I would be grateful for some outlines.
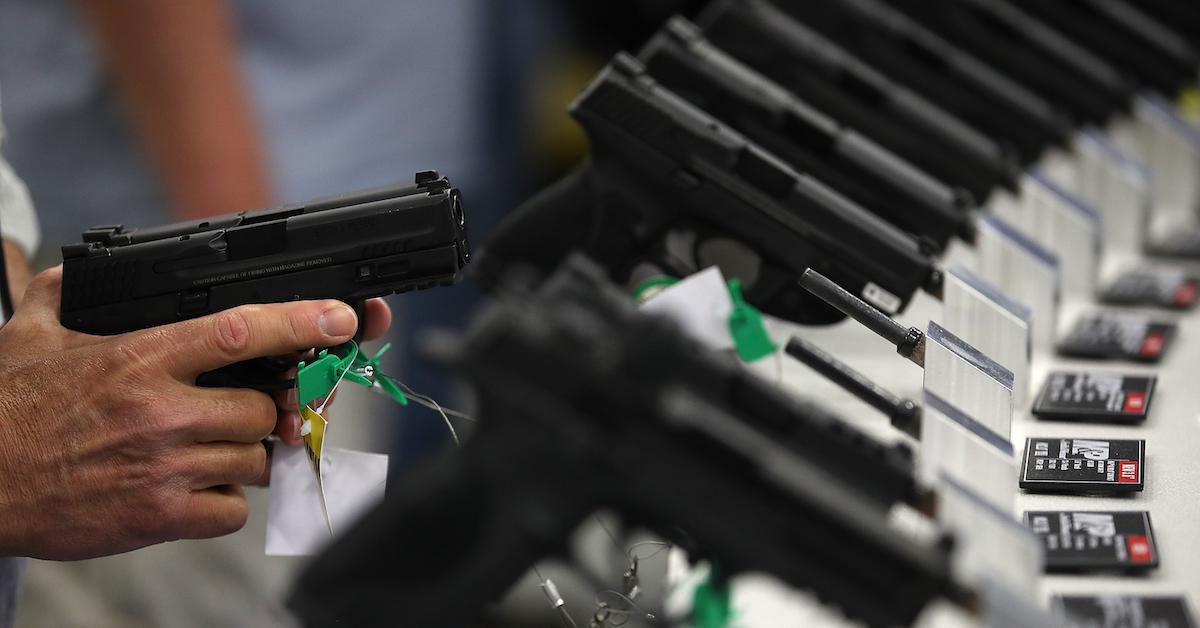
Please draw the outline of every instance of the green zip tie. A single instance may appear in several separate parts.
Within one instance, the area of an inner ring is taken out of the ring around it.
[[[380,366],[381,357],[392,347],[390,342],[382,346],[378,352],[371,358],[362,360],[354,367],[369,367],[375,384],[397,403],[401,405],[408,405],[408,398],[400,387],[388,376],[382,370]]]
[[[745,301],[740,280],[736,279],[728,281],[728,288],[734,305],[729,320],[729,327],[738,356],[745,362],[753,362],[768,356],[775,352],[777,348],[768,334],[763,317],[759,311]]]
[[[636,303],[641,304],[648,300],[660,291],[676,284],[679,280],[673,277],[665,276],[655,276],[645,280],[636,286],[633,292],[633,297]]]
[[[296,386],[297,390],[297,400],[300,407],[305,407],[315,399],[327,397],[341,378],[352,379],[349,371],[352,367],[353,357],[357,352],[357,346],[352,340],[340,346],[320,351],[312,363],[301,362],[297,368]]]
[[[695,628],[728,628],[732,622],[733,616],[730,587],[728,581],[719,575],[716,563],[710,563],[710,571],[708,577],[696,587],[693,594],[692,609],[692,622]]]
[[[388,396],[401,405],[408,405],[408,399],[404,392],[393,380],[381,371],[380,364],[381,357],[391,348],[391,343],[385,344],[372,358],[367,358],[352,340],[342,345],[319,352],[315,360],[310,363],[301,362],[297,369],[296,383],[298,404],[303,408],[315,399],[327,397],[340,380],[364,386],[369,388],[377,384]]]
[[[390,396],[393,400],[401,405],[408,405],[409,401],[402,389],[398,386],[387,376],[376,377],[376,382],[384,392]]]

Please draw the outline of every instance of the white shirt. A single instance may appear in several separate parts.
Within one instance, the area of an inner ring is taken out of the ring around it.
[[[40,241],[40,231],[36,215],[27,189],[4,158],[2,153],[4,130],[2,122],[0,122],[0,230],[5,238],[17,244],[25,254],[27,258],[32,259]]]

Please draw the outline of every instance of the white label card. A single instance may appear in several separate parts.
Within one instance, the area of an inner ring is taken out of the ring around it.
[[[1015,460],[1011,443],[936,395],[927,391],[924,396],[918,469],[921,478],[927,485],[936,486],[943,476],[952,478],[969,489],[996,509],[1011,512],[1015,504],[1019,466]]]
[[[963,414],[1006,442],[1010,434],[1013,410],[1013,398],[1012,393],[1014,377],[1012,372],[936,323],[931,321],[927,329],[925,351],[924,389],[927,395],[932,394],[959,409]]]
[[[326,524],[321,504],[321,494],[306,451],[303,447],[287,447],[277,443],[273,449],[267,524],[266,554],[276,556],[299,556],[316,554],[332,539],[330,531]],[[322,473],[324,477],[324,496],[334,534],[343,532],[364,512],[383,498],[386,485],[388,455],[327,447],[322,453]]]
[[[1058,315],[1060,274],[1058,256],[1030,239],[1006,221],[996,216],[985,216],[980,220],[977,241],[979,273],[1015,300],[1028,306],[1033,313],[1032,336],[1035,349],[1048,350],[1053,348]]]
[[[1146,239],[1146,229],[1151,203],[1149,176],[1142,164],[1128,155],[1103,134],[1095,130],[1088,130],[1083,133],[1077,145],[1080,156],[1076,188],[1080,197],[1099,211],[1102,217],[1102,237],[1104,244],[1105,266],[1111,261],[1117,262],[1117,268],[1123,267],[1133,259],[1140,256]]]
[[[729,325],[733,305],[726,282],[719,268],[714,266],[690,276],[667,288],[640,306],[641,311],[668,317],[677,323],[682,331],[714,350],[725,350],[735,348]]]
[[[1154,231],[1176,228],[1181,224],[1193,224],[1196,219],[1196,209],[1200,199],[1200,139],[1200,133],[1178,115],[1172,106],[1160,97],[1152,95],[1143,95],[1134,100],[1135,135],[1140,155],[1151,177],[1151,192],[1155,201],[1151,225]],[[1153,238],[1163,233],[1151,233]]]
[[[999,203],[992,208],[995,213],[1037,244],[1056,253],[1060,261],[1060,278],[1063,298],[1091,299],[1096,290],[1101,239],[1101,219],[1097,211],[1046,177],[1034,172],[1023,177],[1020,200],[1015,203]]]
[[[1029,394],[1032,313],[1029,307],[1014,300],[992,283],[962,267],[954,267],[947,272],[944,290],[943,325],[954,334],[1012,372],[1014,377],[1013,392],[1015,407],[1022,407]]]
[[[938,519],[941,524],[954,533],[957,541],[952,565],[956,575],[966,582],[974,583],[994,582],[1030,602],[1037,598],[1039,580],[1043,567],[1042,547],[1036,537],[1014,517],[1011,511],[999,509],[953,477],[943,474],[937,484],[939,500]]]

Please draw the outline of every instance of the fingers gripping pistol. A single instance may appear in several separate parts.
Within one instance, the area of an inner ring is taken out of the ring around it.
[[[64,326],[84,333],[110,335],[177,322],[246,304],[333,298],[355,306],[363,330],[363,303],[369,298],[455,283],[469,258],[465,217],[459,191],[434,170],[416,173],[414,184],[388,187],[263,210],[243,212],[147,229],[129,229],[121,225],[95,227],[84,232],[82,243],[63,246],[64,270],[61,316]],[[266,382],[230,381],[212,380],[211,384],[259,387]]]

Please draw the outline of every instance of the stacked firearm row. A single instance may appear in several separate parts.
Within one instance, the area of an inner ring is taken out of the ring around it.
[[[1054,373],[1031,395],[1030,364],[1051,354],[1157,362],[1176,333],[1168,313],[1192,307],[1198,284],[1183,262],[1200,258],[1200,130],[1181,107],[1200,73],[1200,4],[1165,0],[1067,0],[1029,3],[1006,0],[720,0],[692,20],[674,17],[636,55],[618,53],[570,107],[591,142],[588,161],[516,210],[477,254],[471,271],[498,296],[462,337],[437,337],[430,351],[471,383],[479,398],[479,426],[464,445],[414,474],[313,565],[292,602],[307,625],[470,626],[540,559],[566,555],[571,534],[597,509],[613,510],[626,526],[650,530],[695,559],[719,565],[722,578],[762,571],[869,626],[909,625],[926,620],[936,600],[961,624],[1033,627],[1083,621],[1119,602],[1085,597],[1062,597],[1052,618],[1036,586],[1043,569],[1152,569],[1159,561],[1147,512],[1015,512],[1018,490],[1087,493],[1139,492],[1145,485],[1145,442],[1138,440],[1031,438],[1012,446],[1013,413],[1102,422],[1137,422],[1148,413],[1154,377],[1118,377],[1086,371]],[[900,399],[799,335],[786,351],[884,411],[915,446],[882,444],[810,401],[785,392],[663,318],[640,313],[629,293],[652,277],[685,278],[713,265],[740,284],[747,304],[784,321],[811,327],[856,318],[925,370],[921,400]],[[942,304],[927,328],[905,327],[892,321],[921,290]],[[1144,617],[1189,612],[1178,601],[1123,599]],[[1126,304],[1161,310],[1151,315],[1111,309]],[[657,624],[702,622],[666,614]]]

